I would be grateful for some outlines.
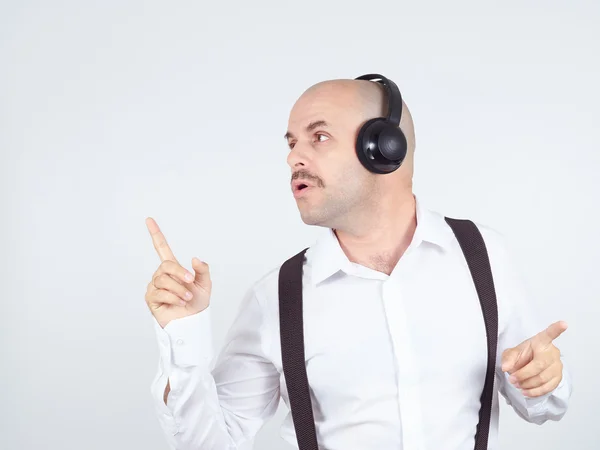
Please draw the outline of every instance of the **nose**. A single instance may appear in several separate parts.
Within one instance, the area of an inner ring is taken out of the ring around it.
[[[290,151],[287,158],[287,162],[291,169],[293,170],[300,167],[305,167],[309,165],[309,153],[305,147],[298,141]]]

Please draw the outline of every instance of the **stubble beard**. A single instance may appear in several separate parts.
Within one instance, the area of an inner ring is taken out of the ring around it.
[[[362,221],[362,219],[370,214],[376,201],[376,184],[367,180],[356,180],[354,185],[348,186],[344,189],[333,192],[330,186],[323,188],[316,188],[322,190],[317,194],[322,197],[317,205],[311,205],[307,198],[305,204],[298,204],[303,222],[308,225],[318,226],[336,229],[352,229],[356,225],[355,221]]]

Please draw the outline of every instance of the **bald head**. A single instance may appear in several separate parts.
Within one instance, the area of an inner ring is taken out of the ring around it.
[[[367,80],[335,79],[320,82],[306,89],[294,106],[313,101],[318,98],[329,97],[337,102],[341,108],[354,113],[354,117],[361,124],[373,118],[386,116],[388,111],[388,102],[386,88],[379,83]],[[402,106],[402,115],[400,123],[400,127],[406,137],[408,146],[407,157],[411,159],[416,145],[414,126],[411,114],[404,100]]]

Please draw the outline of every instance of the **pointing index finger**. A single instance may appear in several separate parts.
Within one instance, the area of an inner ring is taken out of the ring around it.
[[[167,260],[177,261],[164,236],[155,220],[150,217],[146,219],[146,224],[152,238],[153,244],[161,260],[161,262]]]
[[[568,326],[566,322],[562,321],[559,321],[552,324],[540,333],[543,340],[549,343],[556,339],[566,330]]]
[[[566,322],[562,321],[558,321],[549,326],[546,330],[547,333],[552,340],[556,339],[566,330],[568,326]]]

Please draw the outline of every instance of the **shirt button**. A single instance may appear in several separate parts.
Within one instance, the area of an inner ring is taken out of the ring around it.
[[[179,339],[176,341],[178,345],[183,345],[184,343],[185,342],[181,339]]]

